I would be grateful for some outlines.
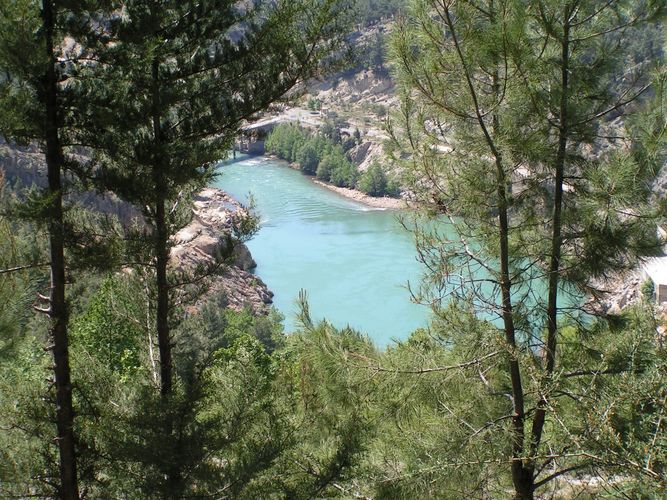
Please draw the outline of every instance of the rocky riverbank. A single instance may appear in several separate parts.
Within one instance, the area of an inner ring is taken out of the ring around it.
[[[225,292],[229,307],[239,310],[248,305],[257,313],[263,314],[268,312],[273,294],[260,278],[249,272],[256,266],[246,246],[239,242],[235,243],[228,237],[233,226],[244,213],[241,204],[219,189],[206,188],[195,197],[192,222],[173,237],[174,245],[171,255],[173,269],[183,271],[192,270],[200,266],[205,267],[213,264],[216,259],[230,252],[229,246],[233,245],[231,263],[221,268],[219,273],[207,280],[210,287],[200,301],[198,306],[213,294]],[[21,147],[8,143],[0,136],[0,173],[8,182],[10,186],[15,184],[44,186],[46,177],[43,156],[34,145]],[[101,212],[116,215],[124,224],[140,217],[140,213],[130,205],[107,193],[101,194],[90,191],[69,196],[69,200]]]
[[[233,240],[234,229],[247,214],[242,206],[228,194],[216,188],[206,188],[195,196],[192,222],[173,236],[174,245],[171,252],[172,268],[177,271],[184,271],[211,266],[219,259],[227,256],[228,262],[207,280],[208,289],[195,307],[201,306],[212,295],[224,293],[229,307],[238,311],[248,306],[257,314],[266,314],[272,302],[273,294],[262,280],[250,272],[256,265],[244,243]]]

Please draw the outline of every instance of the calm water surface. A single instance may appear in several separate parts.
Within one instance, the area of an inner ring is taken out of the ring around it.
[[[256,272],[275,294],[273,303],[285,316],[286,331],[296,329],[296,299],[301,288],[307,290],[313,319],[325,318],[338,327],[349,325],[368,334],[378,345],[386,346],[392,338],[405,339],[415,329],[427,324],[428,308],[411,303],[406,285],[408,281],[417,283],[422,269],[417,260],[412,236],[396,221],[397,211],[372,209],[318,186],[309,178],[279,162],[256,156],[223,165],[219,171],[223,174],[215,184],[243,202],[248,202],[248,194],[252,193],[261,222],[261,230],[247,245],[257,263]]]

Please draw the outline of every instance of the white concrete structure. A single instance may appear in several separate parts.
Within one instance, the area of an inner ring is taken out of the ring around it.
[[[649,258],[643,265],[643,272],[653,281],[655,290],[656,302],[659,304],[667,302],[667,256]]]

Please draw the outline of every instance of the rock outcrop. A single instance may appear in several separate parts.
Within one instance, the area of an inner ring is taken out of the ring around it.
[[[174,245],[171,252],[171,264],[176,271],[185,271],[208,266],[225,257],[228,262],[211,278],[207,292],[197,303],[195,308],[202,305],[211,295],[224,292],[229,307],[238,311],[249,306],[256,314],[266,314],[272,301],[273,294],[262,280],[249,272],[257,266],[244,243],[233,239],[234,229],[248,215],[242,206],[225,192],[212,188],[205,188],[194,198],[193,218],[190,224],[178,232],[173,238]]]
[[[643,280],[640,270],[636,269],[613,275],[605,280],[596,280],[590,284],[599,291],[584,304],[584,310],[596,315],[619,315],[627,307],[636,303],[642,299],[641,288]]]
[[[369,168],[371,164],[375,161],[382,165],[388,164],[386,160],[387,156],[383,147],[381,138],[374,138],[371,140],[367,140],[356,146],[349,151],[348,154],[352,163],[356,165],[359,171],[363,172]]]

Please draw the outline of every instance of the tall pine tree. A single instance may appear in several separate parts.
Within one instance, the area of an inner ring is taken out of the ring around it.
[[[141,208],[147,227],[149,240],[140,258],[143,268],[150,270],[155,292],[155,322],[159,348],[161,394],[168,395],[173,387],[172,337],[175,294],[180,285],[179,278],[169,273],[170,238],[189,218],[188,199],[212,178],[215,162],[224,157],[243,122],[320,70],[325,56],[332,62],[340,57],[346,18],[345,4],[332,0],[265,3],[243,5],[230,1],[176,2],[153,1],[125,1],[108,28],[113,40],[94,71],[102,84],[89,86],[92,119],[82,142],[93,145],[99,153],[99,180],[101,185]]]
[[[72,111],[77,108],[77,95],[70,82],[80,58],[86,57],[86,47],[78,42],[94,39],[96,11],[105,3],[81,1],[57,2],[46,0],[39,2],[21,0],[0,2],[0,132],[8,139],[37,145],[45,157],[47,185],[39,194],[31,199],[27,210],[36,221],[46,226],[49,238],[50,290],[48,296],[39,296],[45,306],[36,309],[47,314],[50,320],[48,348],[53,354],[54,384],[57,434],[56,441],[59,451],[59,481],[55,481],[58,496],[68,499],[78,498],[76,444],[73,427],[75,412],[73,407],[68,334],[68,303],[66,293],[68,266],[66,258],[66,245],[69,223],[67,219],[65,199],[77,164],[72,153]]]
[[[594,460],[567,460],[568,442],[561,449],[544,442],[544,431],[554,414],[555,400],[564,397],[558,378],[561,322],[576,318],[576,302],[592,291],[591,280],[632,265],[638,256],[657,251],[654,214],[646,204],[653,171],[620,142],[624,128],[609,118],[623,115],[648,87],[649,61],[625,68],[632,32],[660,11],[662,2],[620,2],[464,0],[414,2],[411,16],[398,29],[392,45],[404,99],[399,144],[413,154],[407,165],[413,190],[431,215],[448,218],[451,229],[430,225],[417,231],[421,256],[431,271],[422,297],[438,307],[445,295],[464,303],[482,319],[496,320],[502,340],[484,336],[471,351],[475,367],[492,351],[499,360],[491,365],[503,374],[494,381],[481,375],[480,382],[490,393],[509,394],[511,409],[496,422],[511,422],[507,429],[508,460],[516,498],[532,498],[537,488],[567,472],[588,467]],[[445,336],[452,345],[460,345],[473,331],[456,338],[456,317]],[[452,316],[440,310],[444,319]]]
[[[184,455],[190,443],[183,443],[178,429],[188,424],[182,415],[192,416],[188,397],[180,397],[174,362],[174,330],[183,317],[182,302],[193,284],[200,284],[213,269],[184,273],[170,269],[171,237],[191,219],[191,197],[212,179],[216,162],[225,157],[243,123],[300,84],[345,57],[344,34],[349,19],[347,5],[337,0],[303,0],[242,4],[227,0],[207,0],[199,2],[147,1],[120,1],[116,12],[103,27],[111,42],[96,54],[96,61],[81,71],[77,89],[87,94],[87,105],[78,115],[88,126],[79,128],[78,141],[95,151],[95,179],[101,190],[110,190],[141,210],[144,225],[132,242],[132,262],[149,285],[159,356],[159,380],[161,429],[171,452],[151,458],[167,479],[164,490],[176,495],[188,486],[183,470],[188,459]]]

